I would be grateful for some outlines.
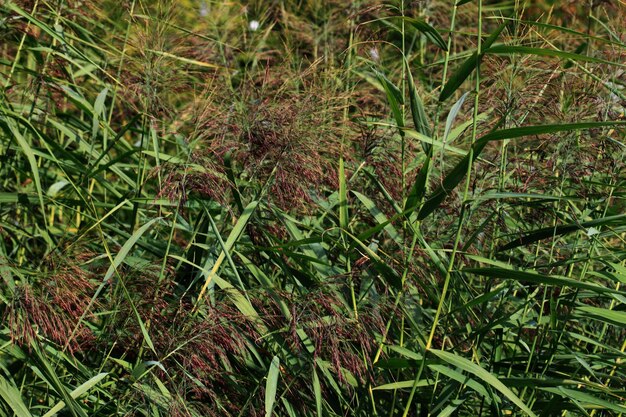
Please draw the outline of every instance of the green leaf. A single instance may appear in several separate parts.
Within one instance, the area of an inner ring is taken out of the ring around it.
[[[550,285],[583,289],[602,294],[606,293],[619,294],[624,294],[619,291],[586,282],[577,281],[573,279],[565,277],[558,277],[539,274],[534,272],[522,271],[504,268],[465,268],[461,271],[465,273],[471,273],[483,276],[506,279],[512,279],[523,282],[531,282],[537,284]]]
[[[577,307],[576,310],[577,315],[583,317],[589,317],[595,319],[614,325],[621,327],[626,327],[626,311],[619,311],[596,307],[590,306],[583,306],[581,307]]]
[[[346,233],[348,237],[349,237],[355,242],[374,264],[375,269],[379,271],[395,289],[400,289],[402,286],[402,280],[398,273],[385,262],[381,259],[379,255],[375,252],[367,245],[355,236],[349,233]]]
[[[317,415],[318,417],[322,417],[323,416],[322,409],[322,401],[321,386],[317,372],[314,364],[313,369],[313,386],[314,390],[316,407]]]
[[[106,97],[108,92],[108,88],[104,88],[98,95],[94,104],[93,109],[94,109],[92,119],[92,138],[96,138],[100,122],[99,119],[104,113],[104,108]]]
[[[256,324],[259,330],[263,333],[267,333],[267,328],[262,322],[258,313],[244,294],[227,281],[223,279],[214,272],[212,279],[219,288],[223,290],[226,295],[242,314],[247,317]],[[182,257],[175,255],[169,255],[171,257],[196,268],[201,272],[204,277],[210,276],[211,272],[205,268]]]
[[[404,118],[401,109],[401,105],[405,104],[401,91],[382,73],[374,69],[374,71],[379,81],[382,85],[384,89],[398,128],[401,129],[405,127]],[[400,134],[403,134],[402,130],[400,130]]]
[[[156,222],[161,220],[161,216],[153,219],[149,221],[140,228],[135,231],[131,236],[124,244],[113,260],[113,261],[107,270],[103,279],[105,283],[111,278],[118,269],[135,245],[145,232],[149,230]]]
[[[548,227],[525,233],[523,236],[507,243],[498,248],[498,251],[503,251],[518,247],[523,246],[545,239],[563,235],[579,230],[583,230],[587,228],[606,225],[619,224],[626,220],[626,214],[621,214],[619,215],[609,216],[602,218],[579,223],[564,225],[553,227]]]
[[[96,385],[109,374],[104,372],[91,378],[87,381],[69,393],[71,398],[76,399],[87,392]],[[41,417],[52,417],[60,411],[65,407],[65,402],[60,401],[45,414]]]
[[[517,138],[526,136],[530,136],[568,131],[573,131],[606,127],[620,126],[626,126],[626,122],[622,121],[611,121],[607,122],[586,122],[565,124],[549,125],[526,126],[508,129],[497,130],[489,133],[480,138],[476,143],[483,146],[492,141]]]
[[[419,19],[405,16],[400,18],[408,23],[424,34],[430,40],[442,50],[447,51],[447,45],[437,30],[425,21],[421,19]]]
[[[484,50],[484,54],[503,55],[509,55],[518,54],[544,56],[559,57],[557,58],[568,59],[575,61],[591,62],[624,67],[626,65],[585,55],[557,50],[544,48],[520,46],[504,45],[497,45]]]
[[[194,310],[196,311],[211,281],[217,274],[221,265],[226,258],[226,253],[231,251],[245,228],[258,205],[258,201],[253,201],[248,204],[234,226],[229,235],[220,254],[209,272],[209,265],[212,261],[211,257],[207,258],[206,262],[202,270],[205,276],[205,282],[198,296]]]
[[[405,208],[406,211],[412,211],[416,210],[423,199],[427,191],[427,182],[428,172],[430,168],[431,158],[430,156],[427,156],[423,164],[418,173],[409,193],[407,197]]]
[[[484,386],[473,379],[457,371],[443,365],[439,364],[430,364],[429,368],[450,378],[472,389],[478,393],[485,398],[487,402],[490,402],[490,396]]]
[[[622,405],[615,404],[581,391],[560,387],[556,388],[540,388],[541,390],[554,393],[570,399],[579,403],[584,409],[596,409],[598,408],[610,410],[620,414],[626,413],[626,408],[621,400]]]
[[[273,410],[275,402],[280,368],[280,360],[278,356],[274,356],[270,365],[267,377],[265,391],[265,417],[271,417]]]
[[[481,380],[493,387],[528,415],[532,417],[537,417],[527,405],[516,395],[492,374],[478,365],[466,359],[455,354],[439,350],[431,350],[430,352],[442,360],[464,371],[472,374]]]
[[[46,351],[41,349],[37,341],[33,341],[30,345],[31,349],[31,357],[36,365],[32,367],[39,377],[47,383],[50,388],[60,395],[65,405],[73,416],[87,417],[87,414],[76,400],[72,398],[66,387],[61,380],[61,376],[56,372],[56,368],[51,364],[46,355]]]
[[[444,132],[443,141],[447,145],[448,141],[449,134],[456,119],[460,110],[470,92],[465,92],[461,97],[452,107],[447,117]]]
[[[401,346],[393,345],[391,345],[387,348],[402,355],[416,361],[422,361],[424,356],[420,353],[413,352],[413,351]]]
[[[65,186],[69,184],[69,182],[65,180],[61,180],[59,181],[58,181],[53,184],[48,188],[47,195],[52,198],[55,198]]]
[[[11,408],[17,417],[32,417],[30,412],[24,403],[21,395],[17,388],[3,377],[0,374],[0,396],[5,403]]]
[[[88,314],[100,293],[109,282],[118,269],[142,235],[156,222],[161,220],[161,216],[151,220],[136,231],[131,236],[125,243],[113,260],[104,276],[100,285],[97,289],[83,313],[79,319],[66,343],[66,347],[68,345],[78,330],[86,315]],[[152,343],[136,310],[135,311],[145,339],[149,346],[154,350]],[[126,202],[122,202],[116,207],[120,207]],[[131,306],[134,306],[131,300]]]
[[[228,297],[243,315],[250,319],[250,320],[256,324],[258,330],[263,334],[267,333],[267,328],[262,322],[258,313],[245,295],[226,280],[222,279],[219,275],[214,275],[213,279],[218,287],[225,292]]]
[[[15,139],[19,147],[26,157],[31,169],[32,177],[38,196],[42,215],[45,216],[46,212],[44,202],[44,194],[42,187],[39,173],[39,169],[33,150],[27,140],[21,133],[18,126],[13,119],[3,115],[3,120],[12,135]]]
[[[431,133],[429,125],[422,100],[419,96],[408,62],[405,60],[407,78],[407,82],[409,89],[409,96],[412,118],[416,131],[427,137],[431,137]],[[422,146],[425,153],[429,154],[431,146],[426,142],[422,142]]]
[[[440,103],[444,101],[454,94],[454,93],[479,65],[483,55],[476,51],[470,57],[465,60],[457,70],[449,79],[443,88],[440,94],[439,99]],[[503,23],[484,41],[482,46],[483,50],[488,48],[495,42],[506,25],[506,23]]]
[[[374,218],[378,223],[380,225],[384,225],[384,229],[388,234],[396,243],[401,244],[402,240],[399,234],[387,217],[384,213],[380,211],[373,201],[366,196],[360,193],[355,191],[351,191],[361,202],[367,209]]]
[[[339,162],[339,219],[340,227],[345,230],[347,229],[349,221],[348,206],[347,193],[347,189],[346,176],[343,157],[340,157]]]
[[[391,383],[384,384],[371,388],[374,390],[391,390],[406,389],[410,389],[414,387],[412,386],[419,387],[423,387],[432,385],[432,382],[426,379],[423,379],[416,382],[412,379],[411,380],[399,381]]]
[[[421,220],[431,214],[462,180],[467,172],[468,165],[474,162],[488,143],[492,141],[517,138],[527,136],[561,132],[605,127],[622,125],[626,125],[626,122],[585,122],[581,123],[551,125],[529,126],[516,128],[497,130],[491,132],[483,136],[474,143],[471,161],[469,153],[448,173],[440,185],[429,197],[422,207],[418,215],[418,219]]]

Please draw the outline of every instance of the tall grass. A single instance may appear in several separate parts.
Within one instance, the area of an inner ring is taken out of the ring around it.
[[[10,416],[114,416],[448,416],[452,415],[617,416],[626,413],[626,279],[625,74],[626,38],[622,27],[626,14],[623,2],[459,1],[362,0],[353,2],[296,0],[266,1],[134,0],[124,1],[6,0],[0,4],[0,259],[2,327],[0,333],[0,413]]]

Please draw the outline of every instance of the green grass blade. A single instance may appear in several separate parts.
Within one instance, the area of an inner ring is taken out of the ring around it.
[[[423,103],[417,91],[414,79],[407,61],[405,62],[407,78],[407,82],[409,89],[409,97],[411,114],[416,131],[428,137],[432,134],[424,108]],[[427,142],[422,142],[422,146],[425,153],[429,154],[431,146]]]
[[[61,380],[61,376],[57,373],[57,369],[51,364],[47,357],[46,351],[41,349],[37,342],[32,342],[31,344],[33,360],[36,364],[38,374],[48,385],[52,389],[61,397],[65,405],[73,416],[78,417],[87,417],[86,413],[79,403],[75,399],[71,397],[66,387]]]
[[[280,373],[280,360],[278,356],[274,356],[271,363],[268,373],[267,378],[265,389],[265,417],[271,417],[274,408],[279,377]]]
[[[317,372],[314,365],[313,367],[313,387],[314,391],[316,408],[317,416],[319,417],[323,417],[322,404],[322,399],[321,386]]]
[[[0,374],[0,396],[5,403],[11,408],[17,417],[32,417],[32,415],[24,403],[21,395],[17,388],[8,381]]]
[[[398,232],[395,228],[391,223],[385,214],[380,211],[373,201],[366,196],[356,191],[351,192],[357,197],[370,213],[378,223],[380,225],[384,225],[384,229],[389,235],[396,243],[401,244],[402,240]]]
[[[567,59],[575,61],[579,61],[603,64],[624,67],[626,64],[622,64],[618,62],[614,62],[585,55],[557,50],[544,48],[520,46],[502,45],[496,45],[485,50],[484,54],[503,55],[511,55],[515,54],[530,55],[555,57],[563,59]]]
[[[373,251],[370,247],[360,240],[355,236],[349,233],[347,234],[360,248],[369,259],[374,263],[374,267],[381,273],[394,288],[399,289],[402,287],[402,280],[398,273],[385,262],[380,257],[377,253]]]
[[[405,211],[413,211],[417,209],[419,204],[424,197],[427,191],[427,184],[428,172],[430,168],[431,161],[431,157],[426,157],[423,165],[420,169],[411,189],[407,197]]]
[[[141,227],[134,232],[131,236],[124,244],[120,250],[107,270],[103,279],[103,282],[108,282],[109,279],[113,277],[113,276],[122,264],[140,238],[142,237],[144,233],[150,229],[155,223],[161,220],[161,217],[150,220]]]
[[[594,396],[585,392],[561,387],[555,388],[541,388],[541,390],[554,393],[570,399],[577,402],[582,405],[583,408],[588,409],[600,409],[611,410],[620,414],[626,413],[626,408],[622,400],[622,404],[615,404],[613,403]]]
[[[99,383],[103,379],[109,374],[104,372],[91,378],[70,392],[70,396],[74,399],[78,398],[87,392]],[[65,407],[65,403],[62,401],[60,401],[46,413],[41,417],[52,417],[55,415]]]
[[[580,317],[589,317],[593,319],[599,320],[610,324],[621,327],[626,327],[626,312],[607,309],[598,307],[588,306],[582,306],[576,308],[576,315]]]
[[[340,226],[343,230],[347,230],[348,225],[349,221],[348,204],[347,195],[347,187],[346,176],[343,157],[340,157],[339,162],[339,222]]]
[[[450,110],[446,119],[443,138],[443,142],[447,144],[449,135],[453,125],[469,93],[470,92],[465,92],[457,101]]]
[[[567,287],[587,290],[601,294],[623,294],[623,292],[613,289],[585,282],[578,281],[571,278],[544,275],[533,272],[523,271],[504,268],[464,268],[462,271],[466,273],[471,273],[482,276],[505,279],[513,279],[522,282],[530,282],[535,284],[552,285],[562,287]]]
[[[529,126],[507,129],[496,130],[485,135],[476,141],[473,147],[473,152],[469,154],[464,158],[447,174],[442,183],[431,195],[424,204],[418,215],[418,219],[422,220],[434,211],[441,203],[465,177],[468,165],[474,162],[489,142],[507,139],[512,139],[527,136],[554,133],[566,131],[572,131],[613,126],[626,125],[626,122],[619,122],[590,122],[567,124],[551,125]],[[472,157],[470,161],[470,154]]]
[[[400,106],[404,104],[402,93],[399,88],[394,85],[384,74],[374,69],[374,71],[379,81],[382,85],[386,93],[388,101],[398,128],[401,129],[405,127],[404,117]]]
[[[226,251],[230,252],[243,232],[258,205],[258,201],[253,201],[247,205],[242,214],[231,231],[224,245],[224,247],[209,273],[205,277],[205,282],[198,296],[194,310],[196,311],[211,281],[217,273],[221,265],[226,258]],[[212,260],[207,258],[207,264],[205,264],[203,270],[208,270],[208,264]]]
[[[39,173],[39,169],[33,150],[28,142],[20,132],[18,126],[13,119],[3,115],[2,119],[9,130],[11,135],[14,137],[18,145],[26,157],[29,164],[39,200],[42,216],[46,214],[44,202],[44,194]]]
[[[525,233],[524,235],[519,238],[509,242],[501,246],[497,251],[503,251],[526,245],[545,239],[564,235],[575,231],[598,226],[621,224],[626,218],[626,214],[619,214],[621,215],[610,216],[583,222],[576,224],[571,224],[552,227],[548,227]]]
[[[419,19],[405,16],[400,18],[414,27],[414,28],[423,33],[430,40],[442,50],[447,52],[447,45],[437,30],[425,21],[421,19]]]
[[[479,51],[476,51],[462,63],[455,73],[453,73],[441,91],[438,101],[442,102],[451,97],[454,93],[480,64],[483,54],[479,55]],[[483,43],[483,49],[487,49],[495,42],[506,25],[506,23],[499,26]]]
[[[480,366],[466,359],[455,354],[439,350],[431,350],[430,352],[442,360],[464,371],[472,374],[484,382],[488,384],[497,390],[529,416],[536,417],[532,410],[516,395],[492,374]]]
[[[371,388],[375,391],[393,390],[406,389],[411,389],[413,386],[418,387],[425,387],[433,384],[426,379],[422,379],[416,382],[413,380],[398,381],[396,382],[384,384]]]
[[[490,402],[490,396],[489,394],[483,385],[471,378],[457,371],[443,365],[439,364],[432,364],[427,366],[434,371],[446,376],[451,379],[474,390],[480,395],[487,401]]]
[[[151,220],[135,231],[125,243],[112,261],[100,284],[82,315],[75,326],[70,337],[66,343],[67,347],[74,336],[99,295],[104,288],[110,281],[114,274],[116,274],[120,267],[135,245],[144,233],[153,226],[156,222],[162,219],[158,217]],[[142,325],[142,331],[147,342],[151,345],[151,342],[149,337],[143,326],[141,319],[137,316],[140,325]],[[122,206],[121,202],[118,207]]]

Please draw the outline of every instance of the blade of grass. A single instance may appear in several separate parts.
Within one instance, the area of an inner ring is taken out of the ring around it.
[[[397,126],[402,135],[402,130],[405,126],[404,118],[401,107],[404,103],[403,96],[401,90],[397,87],[382,73],[374,69],[374,72],[386,93],[388,102],[391,108]]]
[[[512,279],[524,282],[531,282],[537,284],[552,285],[560,287],[567,287],[587,290],[595,292],[599,294],[623,294],[623,292],[613,289],[585,282],[578,281],[567,277],[558,277],[540,274],[533,272],[523,271],[504,268],[463,268],[463,273],[471,273],[483,276],[504,279]]]
[[[460,65],[460,66],[451,76],[441,91],[438,101],[442,102],[451,97],[454,93],[463,83],[480,64],[481,61],[484,54],[480,54],[476,51]],[[487,49],[496,41],[500,34],[506,26],[506,23],[502,23],[483,43],[482,46],[483,50]]]
[[[268,372],[265,390],[265,417],[271,417],[274,407],[276,396],[276,394],[280,372],[280,360],[278,356],[274,356],[273,358]]]
[[[425,21],[423,19],[419,19],[405,16],[398,17],[408,23],[416,29],[421,32],[438,47],[443,51],[447,51],[447,45],[437,30]]]
[[[0,374],[0,396],[5,403],[11,408],[17,417],[32,417],[32,415],[24,403],[21,395],[17,388],[8,381]]]
[[[553,49],[542,48],[510,45],[497,45],[489,48],[484,51],[485,54],[502,55],[510,55],[517,54],[526,55],[547,56],[578,61],[596,63],[615,66],[626,67],[626,64],[615,62],[580,54],[567,52]]]
[[[532,243],[545,239],[560,236],[580,230],[582,230],[593,227],[607,225],[614,225],[621,224],[626,218],[626,214],[621,214],[583,222],[576,224],[563,225],[554,227],[548,227],[525,233],[522,237],[509,242],[496,249],[500,252],[522,246],[526,246]]]
[[[74,399],[78,398],[87,392],[98,384],[102,380],[110,374],[103,372],[91,378],[85,382],[69,393],[70,396]],[[62,410],[66,405],[63,401],[60,401],[41,417],[52,417]]]
[[[568,124],[552,125],[529,126],[516,128],[496,130],[489,133],[478,139],[472,148],[472,152],[464,158],[447,174],[442,183],[431,195],[424,204],[418,215],[418,219],[422,220],[432,213],[459,183],[462,181],[466,174],[468,166],[472,164],[489,142],[507,139],[513,139],[526,136],[589,129],[614,126],[626,125],[626,122],[614,121],[616,122],[589,122]]]
[[[436,356],[440,359],[464,371],[474,375],[481,380],[497,390],[529,416],[536,417],[532,410],[516,395],[492,374],[480,366],[464,358],[449,352],[438,350],[432,350],[429,352]]]
[[[242,214],[237,221],[235,225],[230,233],[218,258],[214,263],[212,268],[205,278],[205,282],[198,296],[193,309],[193,314],[197,313],[199,306],[208,287],[212,280],[219,270],[220,267],[226,257],[225,251],[231,251],[237,241],[243,232],[251,217],[255,211],[258,205],[258,201],[253,201],[247,205]],[[212,260],[207,258],[207,264],[202,268],[208,270],[208,264]]]

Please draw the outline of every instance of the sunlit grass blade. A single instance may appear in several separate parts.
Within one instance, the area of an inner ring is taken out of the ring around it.
[[[32,415],[25,404],[19,390],[2,376],[0,374],[0,397],[13,411],[17,417],[32,417]]]
[[[276,355],[272,360],[268,373],[266,382],[265,391],[265,416],[270,417],[273,413],[279,376],[280,376],[280,360]]]
[[[617,326],[622,327],[626,327],[626,312],[591,306],[581,306],[576,308],[576,315],[580,317],[588,317],[608,323]]]
[[[218,272],[226,256],[226,251],[230,252],[243,232],[251,217],[254,213],[258,205],[258,201],[253,201],[247,205],[242,214],[237,221],[237,222],[231,231],[218,258],[214,263],[210,272],[211,273],[206,274],[204,284],[198,295],[194,309],[197,310],[204,295],[211,281]],[[207,264],[203,269],[208,270],[210,259],[207,259]]]
[[[85,382],[69,393],[72,398],[76,399],[86,393],[101,382],[103,379],[107,377],[108,373],[104,372],[91,378]],[[53,407],[41,417],[52,417],[55,415],[65,407],[65,403],[61,401]]]
[[[497,377],[480,366],[464,358],[449,352],[437,350],[432,350],[429,352],[442,360],[450,364],[459,368],[464,371],[474,375],[478,378],[498,391],[519,408],[526,414],[532,417],[536,417],[532,410],[516,395],[508,388],[503,383],[499,381]]]

